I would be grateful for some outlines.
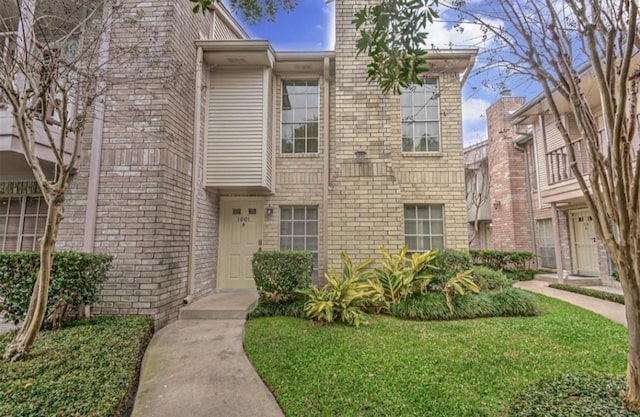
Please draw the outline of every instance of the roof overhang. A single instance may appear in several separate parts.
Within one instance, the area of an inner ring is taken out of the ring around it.
[[[208,64],[215,67],[220,66],[231,67],[244,66],[262,66],[273,67],[275,60],[275,52],[268,41],[264,40],[196,40],[196,47],[202,48],[204,61]]]

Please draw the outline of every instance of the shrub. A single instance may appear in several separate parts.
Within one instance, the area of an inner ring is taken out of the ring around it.
[[[446,282],[448,281],[457,274],[471,269],[472,265],[470,256],[468,252],[451,249],[438,249],[435,255],[434,264],[438,271],[432,280],[429,288],[430,290],[441,291]]]
[[[535,260],[535,255],[530,252],[504,251],[497,250],[470,250],[470,255],[475,265],[483,265],[496,270],[501,270],[506,268],[510,268],[518,270],[525,270],[530,266],[531,262]]]
[[[484,293],[461,296],[452,298],[453,310],[449,309],[445,297],[439,293],[430,293],[410,297],[392,306],[390,310],[392,315],[400,318],[414,320],[440,320],[469,319],[486,317],[513,316],[530,316],[539,314],[533,297],[526,292],[513,288],[509,288],[503,291],[493,291]]]
[[[468,270],[466,271],[457,273],[457,274],[449,279],[443,286],[441,291],[445,296],[446,302],[449,309],[453,311],[452,297],[461,296],[471,293],[479,293],[480,289],[473,281],[471,277],[473,270]]]
[[[306,316],[304,309],[306,299],[302,298],[294,298],[284,301],[275,301],[270,298],[260,298],[256,307],[248,314],[247,318],[250,319],[261,317],[281,316],[301,318],[305,318]]]
[[[506,268],[501,271],[506,275],[506,277],[512,281],[529,281],[534,279],[536,274],[543,273],[545,271],[534,270],[536,269],[520,270]]]
[[[312,252],[304,251],[266,251],[254,253],[252,260],[252,269],[257,289],[261,297],[270,297],[275,300],[286,300],[295,296],[297,290],[308,288],[310,286],[314,260]]]
[[[98,301],[100,293],[113,257],[106,254],[71,252],[55,252],[51,273],[49,295],[46,315],[48,324],[58,327],[68,308],[94,304]],[[17,323],[23,320],[29,305],[30,298],[39,268],[39,252],[0,253],[0,309],[3,313],[6,320]]]
[[[365,261],[354,266],[347,254],[343,252],[342,257],[344,266],[341,277],[333,268],[330,274],[324,274],[328,284],[322,287],[313,287],[307,290],[300,290],[299,293],[306,295],[308,299],[305,304],[305,314],[311,319],[329,323],[338,320],[356,327],[366,322],[365,308],[369,304],[374,293],[368,280],[370,274],[365,270],[372,260]]]
[[[578,286],[563,284],[556,283],[552,283],[548,287],[566,291],[580,294],[609,301],[614,302],[621,304],[625,304],[623,295],[616,294]]]
[[[502,289],[511,286],[511,281],[506,277],[504,273],[480,265],[480,266],[473,266],[473,281],[477,284],[481,291],[485,291],[497,289]]]
[[[434,271],[433,261],[436,255],[434,251],[429,251],[422,254],[413,253],[411,257],[407,257],[408,246],[404,246],[398,254],[391,254],[386,248],[381,248],[383,257],[380,268],[376,268],[369,282],[375,293],[371,302],[379,309],[384,309],[388,310],[389,306],[415,293],[424,293],[433,276],[432,272]]]
[[[90,319],[65,322],[60,330],[41,332],[31,354],[24,360],[16,362],[0,362],[0,416],[25,417],[49,416],[54,417],[72,416],[117,417],[129,415],[129,408],[133,403],[138,372],[144,351],[153,331],[153,320],[148,317],[99,317]],[[3,351],[12,338],[13,334],[0,336],[0,350]]]
[[[507,412],[507,417],[571,417],[575,416],[588,417],[640,417],[640,414],[627,411],[624,401],[623,393],[626,385],[624,378],[620,377],[568,374],[544,379],[532,386],[527,388],[515,397]]]

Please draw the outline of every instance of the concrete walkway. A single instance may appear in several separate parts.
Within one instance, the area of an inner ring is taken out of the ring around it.
[[[603,316],[615,322],[626,326],[626,319],[624,305],[566,291],[556,289],[548,287],[549,283],[537,280],[525,281],[515,283],[514,286],[515,287],[541,294],[558,299],[594,312]]]
[[[16,329],[18,327],[10,323],[9,323],[5,321],[0,317],[0,334],[2,334],[7,333]]]
[[[139,388],[131,417],[284,417],[283,413],[272,394],[255,371],[243,351],[243,335],[246,311],[254,304],[257,297],[256,293],[230,293],[211,296],[190,305],[181,312],[181,319],[163,328],[154,335],[144,357],[141,372]]]

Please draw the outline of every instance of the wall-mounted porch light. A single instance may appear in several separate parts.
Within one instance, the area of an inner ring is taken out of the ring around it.
[[[355,151],[356,162],[359,163],[363,163],[367,153],[364,149],[360,148],[359,149]]]
[[[494,200],[493,203],[493,207],[494,209],[498,209],[501,205],[501,201],[499,200]]]
[[[265,212],[267,216],[272,216],[273,214],[273,210],[274,210],[272,205],[271,204],[267,204],[267,206],[265,208]]]

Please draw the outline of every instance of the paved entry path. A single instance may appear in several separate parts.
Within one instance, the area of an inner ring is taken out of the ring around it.
[[[0,317],[0,334],[2,334],[7,333],[16,329],[17,327],[12,324],[5,321]]]
[[[549,283],[538,280],[524,281],[515,283],[514,286],[515,287],[541,294],[558,299],[594,312],[603,316],[619,324],[627,325],[625,313],[624,305],[562,290],[552,288],[548,287]]]
[[[141,372],[139,388],[131,417],[285,417],[272,394],[260,378],[247,358],[243,348],[244,319],[247,310],[258,296],[252,293],[236,294],[230,293],[211,296],[188,306],[180,312],[181,319],[163,328],[154,335],[144,357]]]

